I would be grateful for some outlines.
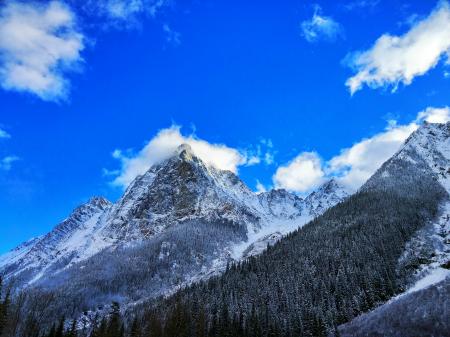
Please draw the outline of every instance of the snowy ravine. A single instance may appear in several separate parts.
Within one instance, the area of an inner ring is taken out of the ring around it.
[[[69,217],[58,225],[47,235],[30,240],[0,258],[0,273],[8,280],[13,280],[23,287],[41,286],[48,287],[63,287],[66,276],[75,275],[80,282],[88,282],[90,268],[98,266],[94,276],[112,282],[118,282],[117,289],[121,289],[119,279],[129,277],[132,272],[152,274],[141,283],[148,291],[143,292],[137,289],[130,295],[118,290],[116,294],[126,302],[129,295],[153,296],[170,293],[184,285],[221,272],[229,262],[239,260],[262,252],[266,247],[346,198],[348,194],[343,187],[333,180],[327,182],[305,199],[283,190],[274,190],[259,194],[254,193],[232,172],[219,170],[206,164],[194,154],[189,146],[183,144],[171,158],[150,168],[145,174],[136,178],[117,202],[113,204],[101,197],[96,197],[75,209]],[[145,255],[149,266],[136,262],[136,270],[125,273],[117,256],[149,254],[155,252],[151,255]],[[99,301],[108,302],[110,298],[100,296]],[[200,240],[200,244],[190,247],[196,240]],[[176,281],[164,273],[176,276]],[[114,269],[119,276],[114,280]],[[163,273],[155,276],[153,270]]]

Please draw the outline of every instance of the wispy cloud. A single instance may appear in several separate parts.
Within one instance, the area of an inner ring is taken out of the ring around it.
[[[163,30],[165,33],[167,42],[175,46],[177,46],[181,44],[181,34],[178,32],[172,29],[168,24],[164,24],[163,26]]]
[[[343,29],[341,25],[332,18],[328,16],[323,15],[321,7],[315,4],[313,16],[309,19],[301,22],[301,29],[302,35],[306,41],[311,42],[315,42],[321,40],[329,41],[333,41],[343,34]]]
[[[267,191],[266,187],[258,180],[256,180],[256,193],[262,193]]]
[[[355,0],[343,5],[344,9],[349,10],[347,11],[366,9],[372,9],[377,6],[380,2],[382,0]]]
[[[400,125],[394,120],[390,120],[386,129],[369,138],[363,139],[349,147],[341,150],[339,154],[324,162],[316,152],[305,152],[300,154],[288,163],[278,168],[273,178],[275,186],[301,193],[307,192],[314,188],[325,179],[336,178],[347,187],[354,190],[358,188],[387,160],[397,152],[406,139],[425,121],[432,123],[444,123],[450,121],[450,107],[438,108],[430,107],[418,113],[416,118],[408,124]]]
[[[0,139],[7,139],[11,138],[11,135],[7,132],[4,130],[0,128]]]
[[[169,0],[89,0],[84,7],[92,15],[103,17],[105,19],[104,24],[124,27],[128,27],[136,25],[140,16],[147,15],[154,17],[162,8],[169,5],[171,1]]]
[[[359,90],[365,85],[372,88],[391,86],[394,92],[400,83],[407,85],[411,84],[414,78],[424,74],[436,66],[441,58],[445,57],[448,64],[450,49],[450,7],[448,1],[441,1],[428,17],[415,23],[408,32],[401,36],[386,34],[382,35],[369,50],[348,55],[345,61],[357,73],[345,82],[352,94]]]
[[[0,10],[0,82],[3,89],[31,93],[47,101],[58,101],[66,98],[69,91],[70,84],[66,74],[77,69],[82,61],[81,52],[84,47],[84,38],[77,27],[75,16],[69,7],[61,2],[55,1],[45,4],[34,2],[27,2],[9,1]]]
[[[7,156],[1,159],[0,160],[0,170],[2,170],[9,171],[11,168],[13,163],[19,160],[20,158],[16,156]]]

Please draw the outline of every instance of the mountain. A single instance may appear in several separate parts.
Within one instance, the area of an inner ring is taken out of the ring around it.
[[[117,298],[123,303],[132,303],[160,295],[166,295],[190,283],[222,273],[228,264],[260,253],[281,238],[348,196],[344,188],[334,181],[327,182],[309,198],[303,199],[284,190],[274,190],[260,194],[253,193],[233,172],[219,170],[206,164],[196,156],[188,145],[181,145],[170,158],[154,166],[133,181],[119,200],[113,204],[101,197],[93,198],[73,211],[71,215],[46,235],[29,241],[0,258],[0,271],[6,280],[13,280],[19,287],[61,294],[61,300],[54,306],[54,310],[64,312],[68,315],[95,308]]]
[[[62,263],[68,265],[86,257],[101,249],[104,243],[98,242],[93,234],[97,230],[97,226],[100,218],[111,205],[111,203],[102,197],[94,197],[84,204],[76,208],[69,216],[69,217],[56,226],[51,232],[44,236],[32,239],[9,252],[0,258],[0,267],[3,275],[7,278],[15,278],[16,282],[32,282],[42,277],[47,273],[50,274],[58,269]]]
[[[214,336],[272,336],[364,336],[379,335],[408,336],[408,332],[445,337],[448,330],[448,315],[450,247],[450,124],[425,124],[409,137],[399,151],[382,165],[355,194],[348,196],[336,180],[329,181],[304,199],[283,190],[254,194],[234,174],[207,166],[186,146],[181,146],[171,158],[151,168],[131,184],[122,198],[112,205],[104,201],[99,209],[89,203],[81,207],[80,216],[70,217],[47,236],[31,240],[1,258],[1,269],[9,281],[19,279],[26,291],[25,308],[39,308],[39,324],[50,326],[58,316],[75,317],[91,325],[96,313],[108,316],[109,309],[105,304],[116,301],[126,305],[123,309],[126,320],[136,318],[140,327],[153,334],[161,328],[167,336],[209,335]],[[45,259],[34,258],[42,249]],[[81,241],[79,232],[89,233]]]
[[[342,326],[340,332],[342,336],[356,336],[385,335],[394,336],[427,335],[441,336],[444,331],[449,331],[450,327],[449,315],[450,283],[450,200],[440,203],[439,216],[416,232],[408,242],[398,262],[399,272],[412,271],[406,274],[407,278],[406,291],[392,299],[378,308],[365,314]],[[450,124],[426,124],[409,137],[402,148],[394,155],[393,159],[381,167],[378,171],[367,183],[367,188],[378,186],[385,187],[392,182],[391,177],[395,176],[403,180],[407,177],[398,177],[397,171],[404,162],[413,163],[414,167],[422,172],[432,174],[433,178],[450,194]]]
[[[450,314],[450,277],[445,279],[440,279],[440,282],[433,282],[422,289],[417,290],[394,299],[370,312],[359,316],[350,322],[340,327],[339,331],[341,336],[355,337],[370,336],[390,336],[395,337],[418,336],[448,336],[448,331],[450,331],[450,321],[448,318]]]
[[[327,210],[340,202],[344,200],[348,197],[348,193],[346,189],[338,182],[334,179],[331,179],[318,188],[317,190],[312,192],[305,200],[305,206],[310,214],[315,217],[319,216]]]
[[[161,320],[170,326],[172,317],[188,317],[185,321],[178,322],[180,326],[195,329],[191,324],[198,324],[197,310],[201,307],[205,314],[206,326],[219,327],[230,333],[237,330],[241,336],[253,336],[268,330],[275,336],[324,336],[336,334],[338,329],[346,336],[396,335],[405,336],[396,324],[402,320],[410,325],[407,331],[424,331],[425,324],[433,325],[437,336],[445,336],[448,332],[447,308],[450,243],[449,225],[450,128],[448,124],[424,124],[408,138],[403,147],[391,158],[354,194],[326,211],[304,226],[283,238],[259,255],[231,267],[224,274],[182,290],[175,296],[146,305],[158,309]],[[387,307],[355,321],[348,326],[342,325],[383,304]],[[406,302],[411,309],[415,305],[423,306],[412,310],[401,310],[402,317],[394,310]],[[385,330],[370,330],[379,322],[383,322]],[[211,327],[213,336],[221,336]],[[390,315],[398,316],[394,319],[385,319]],[[406,291],[405,295],[399,299],[394,299]],[[431,316],[417,318],[423,313]],[[433,310],[433,303],[439,307]]]

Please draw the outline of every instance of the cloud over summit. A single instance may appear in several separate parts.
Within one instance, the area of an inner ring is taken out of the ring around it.
[[[113,157],[121,161],[121,167],[112,183],[115,185],[125,187],[139,175],[143,174],[152,166],[159,163],[172,156],[180,144],[189,144],[195,154],[207,164],[222,170],[228,170],[237,173],[239,166],[250,166],[265,161],[265,157],[261,159],[259,155],[262,155],[260,150],[253,154],[252,151],[236,149],[223,144],[211,143],[205,140],[199,138],[193,134],[186,136],[181,133],[180,126],[175,125],[161,130],[150,140],[143,147],[138,153],[129,153],[119,150],[113,151]]]

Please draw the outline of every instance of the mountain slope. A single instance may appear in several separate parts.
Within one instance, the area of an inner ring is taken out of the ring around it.
[[[340,335],[352,337],[373,336],[387,336],[396,337],[419,336],[428,336],[443,337],[447,336],[450,329],[450,286],[450,277],[441,282],[409,294],[379,307],[370,313],[361,315],[349,323],[340,327]]]
[[[444,336],[443,332],[449,329],[448,299],[450,298],[450,202],[441,203],[439,218],[417,231],[408,242],[402,255],[399,259],[399,272],[406,277],[406,292],[394,298],[385,304],[341,327],[341,335],[346,336],[363,336],[374,335],[407,336],[412,334],[423,335],[428,334],[436,336]],[[412,163],[424,172],[432,172],[435,180],[450,194],[450,124],[426,124],[409,138],[395,156],[398,160]],[[373,186],[384,186],[398,168],[398,163],[391,162],[384,165],[367,184]]]
[[[76,208],[69,216],[69,217],[55,227],[51,232],[44,236],[33,239],[29,241],[10,252],[0,258],[0,269],[5,279],[14,278],[17,283],[31,283],[40,278],[46,273],[51,273],[60,267],[60,263],[66,266],[79,260],[93,255],[102,249],[106,243],[98,241],[93,235],[97,228],[99,220],[104,213],[112,204],[102,197],[94,197],[84,204]]]
[[[162,312],[162,316],[180,306],[189,314],[195,312],[196,307],[204,307],[210,324],[220,324],[215,313],[224,311],[242,318],[242,325],[265,331],[277,330],[283,335],[324,336],[335,331],[337,326],[386,301],[406,288],[415,272],[414,268],[407,268],[409,261],[400,261],[413,237],[436,219],[449,196],[445,188],[450,159],[446,151],[450,133],[450,124],[442,125],[428,124],[423,126],[408,139],[401,151],[388,160],[358,192],[289,236],[283,239],[259,256],[233,267],[222,276],[194,286],[181,292],[171,299],[155,304]]]
[[[342,200],[346,195],[336,183],[332,183],[334,189],[322,188],[317,195],[318,209],[297,196],[280,189],[263,194],[255,194],[232,172],[218,170],[203,163],[192,151],[189,146],[183,145],[167,160],[150,168],[145,174],[136,178],[117,202],[112,204],[101,198],[95,198],[75,210],[70,217],[45,236],[24,245],[1,258],[0,271],[8,279],[15,279],[16,283],[32,291],[41,291],[59,294],[58,298],[50,309],[69,316],[117,300],[123,303],[132,303],[160,295],[166,295],[190,283],[222,273],[226,268],[227,264],[260,253],[285,235],[301,226],[328,207]],[[271,241],[266,241],[266,235],[272,235]],[[337,190],[341,198],[336,197]]]

